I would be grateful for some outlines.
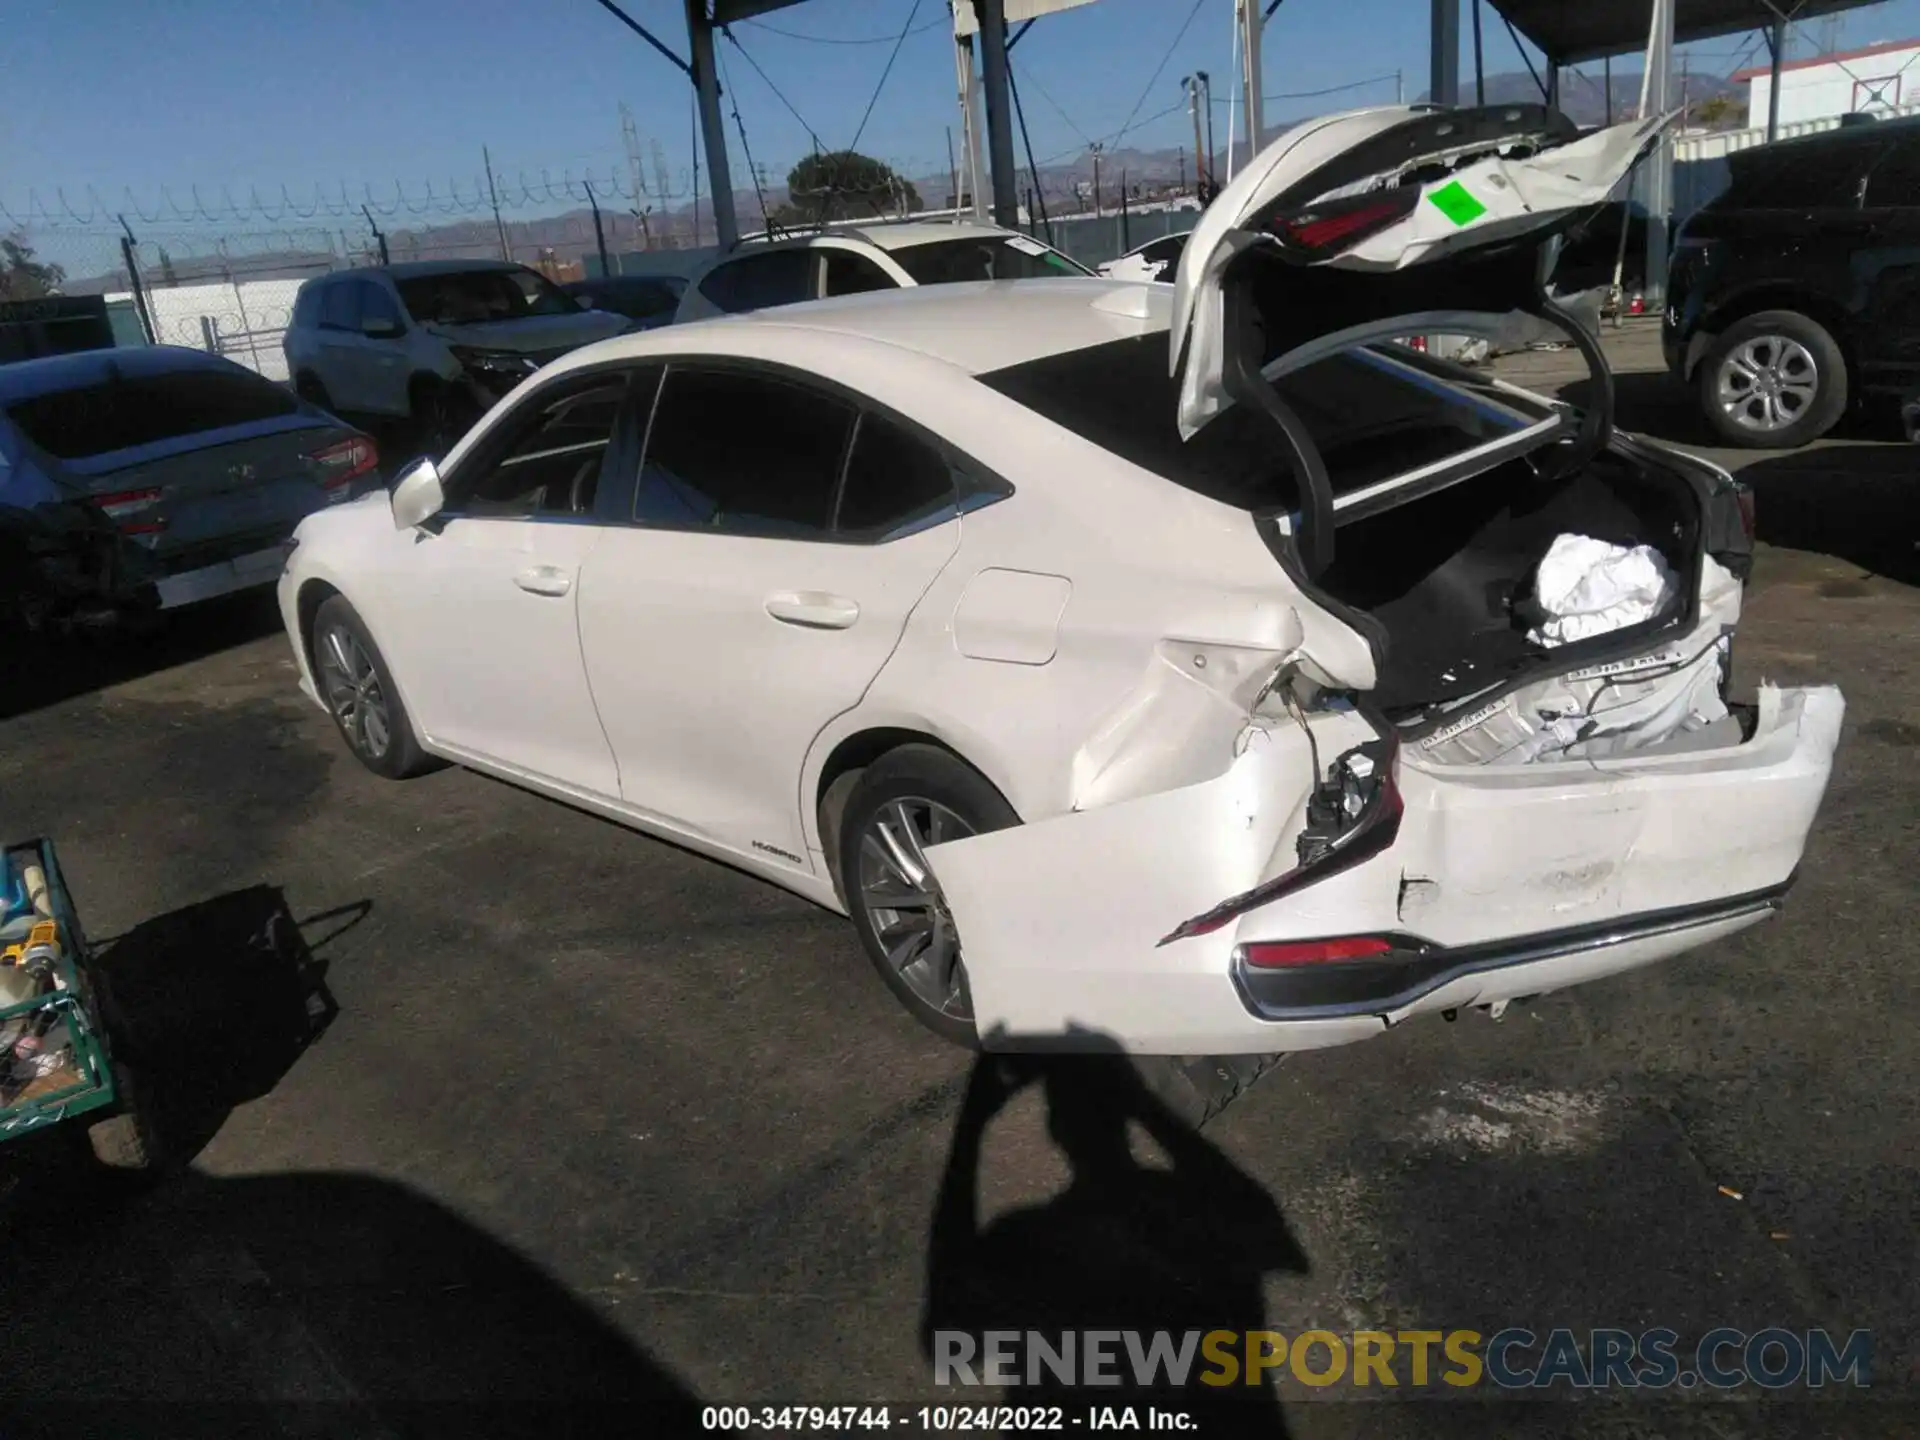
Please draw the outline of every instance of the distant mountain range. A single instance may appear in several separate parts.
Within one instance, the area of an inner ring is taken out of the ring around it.
[[[1099,158],[1098,176],[1105,207],[1116,207],[1123,183],[1138,198],[1150,198],[1194,179],[1190,147],[1106,150]],[[392,260],[489,257],[499,254],[499,234],[490,216],[387,234]],[[528,261],[549,249],[562,261],[573,261],[596,252],[591,210],[581,207],[556,215],[504,223],[514,256]],[[174,260],[170,267],[174,284],[226,279],[228,263],[245,278],[298,278],[327,268],[334,258],[323,252],[280,252],[233,257],[232,262],[203,258]],[[1041,197],[1055,218],[1083,203],[1077,198],[1096,176],[1093,155],[1086,153],[1061,163],[1039,167]],[[1600,125],[1608,119],[1607,97],[1600,78],[1567,72],[1562,75],[1561,107],[1577,124]],[[647,216],[647,232],[655,248],[684,248],[693,242],[695,207],[690,202]],[[1486,104],[1537,103],[1541,93],[1531,74],[1523,71],[1488,74],[1483,82]],[[1744,106],[1743,90],[1721,77],[1693,75],[1686,78],[1684,97],[1689,106],[1719,96]],[[619,254],[639,247],[638,223],[629,212],[606,212],[608,250]],[[1638,107],[1640,76],[1636,73],[1612,76],[1612,118],[1630,117]],[[942,173],[910,177],[927,209],[944,208],[951,202],[952,176]],[[759,229],[762,198],[751,189],[735,190],[735,208],[743,230]],[[74,295],[126,288],[124,272],[69,281],[64,288]],[[703,197],[698,209],[701,241],[712,243],[711,202]],[[787,201],[785,184],[767,188],[763,200],[769,214]],[[1462,102],[1475,104],[1473,78],[1462,76]],[[1267,130],[1269,140],[1305,117],[1294,117]],[[156,267],[142,273],[151,286],[168,283]],[[1225,149],[1215,155],[1215,173],[1225,175]],[[1026,200],[1027,172],[1021,169],[1021,199]]]

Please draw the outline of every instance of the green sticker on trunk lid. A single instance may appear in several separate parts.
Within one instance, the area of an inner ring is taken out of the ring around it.
[[[1486,207],[1459,182],[1454,181],[1428,195],[1429,201],[1457,226],[1464,226],[1486,213]]]

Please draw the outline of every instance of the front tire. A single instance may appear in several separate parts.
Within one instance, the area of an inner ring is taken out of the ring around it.
[[[836,836],[844,899],[865,951],[883,981],[916,1020],[949,1041],[972,1049],[979,1041],[958,933],[923,851],[927,845],[1017,826],[1020,818],[989,781],[949,753],[929,745],[912,744],[888,752],[865,770],[848,798]]]
[[[333,403],[323,382],[316,376],[309,372],[303,372],[295,381],[295,392],[298,397],[330,413],[334,411]]]
[[[1830,332],[1805,315],[1785,310],[1758,312],[1728,326],[1701,361],[1697,376],[1700,402],[1707,421],[1724,441],[1743,448],[1797,448],[1823,435],[1837,424],[1847,409],[1849,384],[1844,356]]]
[[[369,771],[388,779],[405,779],[438,767],[421,746],[386,663],[359,616],[342,596],[334,595],[321,604],[315,615],[309,644],[316,686],[349,749]]]

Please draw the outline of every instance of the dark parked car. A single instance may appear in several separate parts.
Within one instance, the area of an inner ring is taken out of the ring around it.
[[[155,612],[278,580],[289,535],[307,514],[381,485],[374,441],[286,389],[228,360],[196,350],[154,347],[83,352],[0,365],[0,620],[36,629],[69,619],[106,620],[134,612]]]
[[[616,276],[572,282],[562,286],[562,290],[588,309],[617,314],[635,322],[638,329],[651,328],[671,322],[687,283],[682,276]]]
[[[1668,365],[1696,388],[1708,423],[1732,445],[1787,448],[1806,443],[1831,429],[1851,406],[1874,394],[1899,395],[1920,382],[1920,118],[1858,125],[1731,154],[1729,189],[1686,222],[1675,246],[1663,335]]]

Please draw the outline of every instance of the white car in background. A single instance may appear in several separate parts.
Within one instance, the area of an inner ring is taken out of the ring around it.
[[[1542,309],[1542,239],[1605,196],[1658,135],[1658,123],[1578,135],[1554,111],[1513,106],[1461,111],[1378,109],[1297,126],[1250,164],[1201,220],[1172,287],[1087,281],[931,286],[623,337],[556,362],[521,387],[437,467],[423,463],[383,497],[315,516],[302,526],[279,592],[304,687],[371,770],[396,778],[451,759],[670,839],[849,915],[877,972],[914,1016],[950,1039],[1002,1048],[1119,1044],[1141,1055],[1252,1056],[1359,1041],[1411,1016],[1544,993],[1703,945],[1771,914],[1791,882],[1826,785],[1844,706],[1835,689],[1762,689],[1751,706],[1726,696],[1725,659],[1752,545],[1743,492],[1722,470],[1612,430],[1604,359],[1575,325],[1564,332],[1597,369],[1587,413],[1388,344],[1406,333],[1487,331],[1508,308]],[[1564,534],[1649,547],[1675,583],[1637,623],[1552,646],[1536,639],[1535,568]]]
[[[1020,232],[972,222],[878,222],[774,239],[749,239],[710,263],[685,291],[675,317],[676,323],[833,297],[958,282],[1087,276],[1093,273],[1073,259]]]
[[[1097,273],[1104,278],[1150,282],[1172,283],[1182,254],[1191,232],[1183,232],[1150,241],[1096,267]]]

